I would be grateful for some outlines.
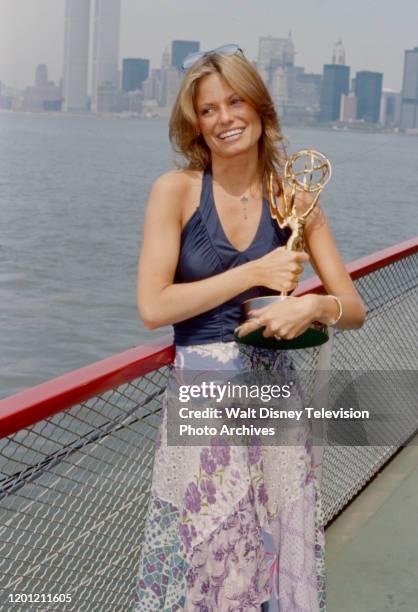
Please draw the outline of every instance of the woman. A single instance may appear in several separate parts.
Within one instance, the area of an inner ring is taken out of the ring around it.
[[[186,168],[163,175],[155,182],[150,195],[138,272],[138,308],[144,324],[151,329],[174,324],[176,357],[171,379],[187,371],[223,370],[237,372],[265,368],[288,380],[292,373],[292,362],[286,352],[249,347],[234,341],[234,329],[242,336],[264,325],[264,336],[296,337],[314,321],[345,328],[360,327],[364,319],[364,307],[339,256],[324,215],[319,208],[309,217],[305,231],[307,253],[292,253],[283,249],[289,234],[271,219],[265,194],[266,177],[272,172],[275,180],[278,207],[283,207],[281,175],[283,159],[279,151],[283,138],[270,96],[259,75],[238,48],[231,45],[190,59],[170,121],[170,140],[186,161]],[[246,611],[280,607],[280,612],[313,611],[325,608],[324,552],[319,490],[308,436],[300,446],[171,446],[167,444],[167,417],[170,413],[170,402],[165,401],[155,459],[150,505],[143,543],[136,598],[138,611]],[[306,262],[310,260],[330,295],[308,295],[269,305],[254,312],[255,319],[240,326],[240,305],[246,298],[294,288]],[[297,204],[301,209],[308,204],[303,198]]]

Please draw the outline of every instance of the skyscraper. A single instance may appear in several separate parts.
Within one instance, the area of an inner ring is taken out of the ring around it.
[[[89,37],[90,0],[66,0],[65,11],[64,44],[63,89],[63,111],[83,111],[87,109],[87,92]]]
[[[283,67],[294,66],[294,61],[295,51],[293,41],[291,36],[291,32],[289,32],[288,38],[278,38],[270,36],[259,38],[258,59],[258,63],[270,65],[272,62]]]
[[[176,68],[173,66],[165,69],[161,69],[160,92],[159,104],[162,106],[166,106],[170,107],[174,104],[179,88],[181,80],[181,76]]]
[[[142,83],[148,78],[149,72],[149,60],[140,58],[127,58],[123,59],[122,80],[122,87],[123,91],[133,91],[141,88]]]
[[[371,123],[377,123],[379,119],[381,98],[383,77],[382,73],[367,71],[361,71],[356,73],[355,88],[355,93],[357,100],[357,119],[362,119]]]
[[[145,101],[155,101],[157,104],[161,97],[161,73],[164,71],[161,69],[152,69],[148,78],[144,81],[142,85],[143,97]]]
[[[297,105],[308,107],[313,110],[319,111],[320,103],[320,96],[322,84],[322,74],[302,73],[297,75],[295,84],[294,101]]]
[[[121,0],[96,0],[95,3],[92,78],[92,110],[95,112],[100,111],[99,99],[103,101],[106,96],[114,97],[119,88],[119,75],[118,71],[119,53],[120,25]]]
[[[388,89],[383,89],[382,92],[379,122],[386,126],[393,127],[399,125],[401,108],[401,93]]]
[[[297,76],[303,69],[294,66],[295,50],[290,31],[287,38],[280,38],[269,36],[259,38],[257,63],[256,64],[258,72],[269,90],[276,108],[282,117],[285,115],[285,108],[294,102],[295,84]]]
[[[332,60],[332,64],[345,65],[345,50],[341,39],[334,44],[333,51]]]
[[[271,81],[275,78],[274,73],[277,68],[281,68],[288,69],[294,66],[295,49],[291,35],[291,32],[289,32],[288,38],[278,38],[270,36],[259,38],[258,54],[257,63],[257,68],[261,75],[267,86],[271,86]]]
[[[410,50],[405,50],[404,68],[402,94],[401,114],[400,123],[401,128],[406,129],[414,129],[418,128],[418,46]]]
[[[347,95],[343,94],[342,93],[341,100],[340,121],[347,122],[351,122],[356,120],[357,116],[357,99],[353,92],[351,92]]]
[[[336,64],[328,64],[324,66],[321,94],[320,103],[320,121],[326,122],[329,121],[338,121],[340,117],[341,103],[341,98],[342,94],[347,95],[349,90],[349,77],[350,69],[348,66]]]
[[[171,64],[175,67],[180,71],[182,63],[187,56],[192,53],[200,51],[200,42],[194,41],[175,40],[172,41],[171,56]]]

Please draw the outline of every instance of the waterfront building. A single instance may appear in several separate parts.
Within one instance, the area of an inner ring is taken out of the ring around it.
[[[289,66],[284,68],[287,78],[288,100],[288,104],[294,104],[296,101],[296,96],[298,88],[299,79],[303,78],[304,72],[304,68],[299,66]]]
[[[152,69],[150,74],[148,78],[142,83],[143,100],[148,102],[149,101],[158,101],[161,96],[161,77],[162,69]]]
[[[127,104],[124,110],[127,110],[129,113],[138,115],[142,113],[143,93],[139,89],[134,91],[130,91],[124,94],[127,98]]]
[[[280,67],[275,70],[271,83],[270,88],[273,100],[283,122],[290,124],[299,124],[318,120],[319,110],[320,91],[322,76],[314,74],[305,74],[303,67],[294,66],[292,67]]]
[[[302,72],[297,75],[295,80],[294,103],[300,106],[318,111],[320,107],[320,98],[322,82],[322,74],[306,73]]]
[[[146,100],[143,101],[142,112],[142,116],[147,119],[156,118],[160,116],[161,116],[161,109],[158,104],[159,103],[155,100],[144,101]]]
[[[380,111],[379,119],[379,123],[389,127],[393,127],[398,126],[400,122],[401,106],[401,94],[402,93],[387,89],[383,89],[382,91]]]
[[[303,68],[294,66],[295,50],[290,31],[287,38],[281,38],[270,36],[259,37],[258,54],[256,65],[258,71],[269,90],[276,108],[284,120],[287,111],[294,105],[295,94],[297,87],[297,77],[304,72]]]
[[[258,55],[257,64],[258,66],[277,67],[275,66],[289,67],[294,65],[295,49],[291,34],[290,31],[287,38],[280,38],[269,36],[263,37],[259,37]]]
[[[269,36],[259,38],[257,65],[258,70],[268,88],[277,88],[277,82],[282,80],[282,71],[276,72],[278,68],[283,68],[286,72],[294,66],[295,49],[291,35],[291,32],[289,32],[288,38],[280,38]]]
[[[37,66],[35,73],[35,85],[25,89],[22,101],[22,110],[34,112],[51,111],[60,111],[62,102],[61,97],[61,88],[57,86],[52,82],[48,81],[48,70],[46,64],[41,64]]]
[[[405,50],[403,79],[402,98],[400,121],[400,127],[404,129],[418,129],[418,46],[410,50]]]
[[[341,105],[341,95],[348,95],[349,87],[349,78],[350,70],[349,66],[337,64],[325,64],[323,71],[323,76],[320,100],[320,121],[325,122],[337,121],[340,119]]]
[[[143,82],[148,78],[149,72],[149,65],[150,63],[148,59],[136,58],[123,58],[122,79],[122,90],[128,92],[141,89]]]
[[[124,99],[123,92],[117,87],[111,83],[105,82],[98,86],[96,97],[97,103],[96,112],[105,114],[112,113],[118,113],[124,110]]]
[[[158,101],[160,106],[165,107],[171,107],[175,102],[180,85],[181,79],[181,75],[175,66],[168,67],[170,68],[161,69],[160,74],[160,93]]]
[[[95,0],[92,78],[92,112],[107,112],[107,108],[114,107],[115,96],[114,92],[119,90],[119,75],[118,71],[119,53],[121,0]],[[108,95],[110,100],[105,100]]]
[[[87,94],[88,70],[89,40],[90,16],[90,0],[66,0],[65,9],[64,37],[63,88],[63,110],[79,112],[87,110],[88,99]]]
[[[357,98],[352,91],[348,95],[342,94],[341,98],[341,102],[340,121],[347,122],[351,122],[356,120],[357,116]]]
[[[200,51],[200,42],[196,41],[178,40],[173,40],[171,47],[171,65],[175,67],[179,72],[181,69],[182,63],[187,56],[192,53]]]
[[[270,93],[271,95],[277,111],[282,118],[284,114],[284,107],[289,103],[288,80],[285,69],[281,66],[277,66],[272,73],[269,84]]]
[[[312,121],[318,120],[322,75],[306,74],[303,67],[295,65],[295,59],[296,51],[290,30],[287,38],[280,38],[271,36],[259,37],[257,62],[254,64],[269,90],[276,108],[283,120],[290,123]]]
[[[383,74],[369,71],[361,71],[356,73],[355,88],[355,94],[357,98],[357,118],[371,123],[377,123],[379,119],[383,78]]]
[[[320,96],[322,79],[322,75],[308,73],[304,73],[304,69],[299,67],[295,67],[292,69],[288,69],[288,85],[289,101],[287,105],[284,109],[284,120],[288,123],[297,124],[318,121],[320,108]]]

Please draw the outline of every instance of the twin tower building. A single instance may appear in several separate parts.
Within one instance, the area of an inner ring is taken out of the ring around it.
[[[119,90],[119,75],[118,68],[121,6],[121,0],[66,0],[65,11],[64,57],[63,76],[63,110],[69,112],[82,112],[88,110],[88,92],[90,36],[91,25],[90,16],[93,11],[92,30],[93,34],[91,75],[91,110],[95,113],[98,109],[98,100],[101,92],[106,91],[110,92]]]

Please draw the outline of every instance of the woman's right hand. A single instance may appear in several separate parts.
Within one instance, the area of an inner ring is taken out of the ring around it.
[[[285,247],[279,247],[260,258],[254,261],[255,271],[257,281],[257,285],[266,287],[276,291],[290,291],[296,288],[300,275],[303,271],[303,265],[309,261],[309,255],[305,252],[288,251]]]

